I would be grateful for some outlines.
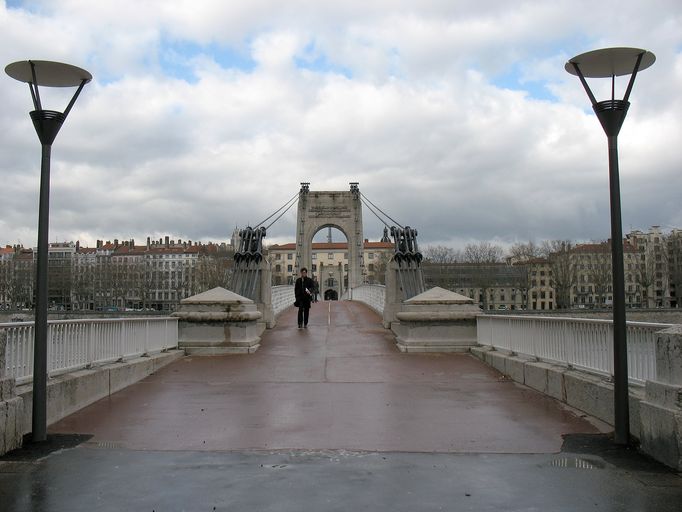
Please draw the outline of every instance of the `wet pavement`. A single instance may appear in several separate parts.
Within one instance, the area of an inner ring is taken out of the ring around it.
[[[183,358],[146,379],[51,426],[51,439],[83,434],[80,445],[46,453],[10,454],[0,459],[0,510],[280,510],[682,510],[682,478],[633,450],[614,450],[604,433],[606,426],[506,378],[467,354],[438,355],[402,354],[395,347],[391,335],[381,327],[379,317],[362,305],[350,302],[314,303],[309,329],[297,330],[294,310],[283,313],[275,330],[265,332],[260,350],[252,355]]]

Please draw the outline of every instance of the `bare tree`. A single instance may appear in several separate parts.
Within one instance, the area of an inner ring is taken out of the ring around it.
[[[440,245],[436,246],[428,246],[424,251],[424,259],[432,263],[454,263],[462,260],[462,256],[460,252],[452,248]]]
[[[682,230],[675,230],[666,238],[668,268],[671,293],[674,291],[675,295],[674,299],[676,307],[682,307],[681,301],[682,293]]]
[[[650,243],[645,246],[640,248],[638,266],[638,271],[636,275],[637,283],[641,286],[642,292],[642,301],[645,307],[649,308],[654,307],[654,297],[653,288],[656,278],[656,265],[654,249]]]
[[[525,262],[542,256],[542,249],[532,241],[529,241],[525,243],[517,243],[512,246],[509,251],[509,255],[513,262]]]
[[[486,242],[479,242],[479,243],[467,245],[464,250],[463,257],[464,262],[471,264],[475,272],[473,284],[477,288],[481,289],[483,300],[482,308],[487,310],[490,297],[489,289],[495,284],[495,280],[497,273],[490,265],[500,263],[504,253],[502,247]]]
[[[611,257],[609,253],[603,252],[594,254],[588,274],[590,280],[594,285],[594,292],[599,306],[603,307],[605,303],[605,299],[609,289],[612,285],[612,280]]]
[[[12,304],[14,295],[13,261],[10,259],[0,261],[0,306],[4,306],[5,303]]]
[[[492,244],[489,242],[481,242],[474,244],[470,244],[465,247],[463,255],[463,261],[469,263],[477,264],[490,263],[497,263],[501,262],[504,252],[500,246]]]
[[[572,256],[573,248],[572,242],[567,240],[544,241],[542,247],[542,252],[547,255],[552,273],[552,279],[556,295],[557,308],[570,308],[570,292],[577,279],[576,265]]]

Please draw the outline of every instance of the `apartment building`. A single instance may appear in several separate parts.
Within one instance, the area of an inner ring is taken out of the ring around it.
[[[15,250],[12,246],[8,245],[5,247],[0,247],[0,310],[10,309],[11,305],[11,296],[12,274],[12,261],[14,256]]]
[[[228,244],[185,242],[166,238],[157,240],[147,239],[146,245],[136,245],[134,240],[106,242],[98,240],[95,248],[81,247],[79,242],[52,243],[48,248],[48,307],[53,310],[88,310],[113,311],[129,309],[174,310],[181,299],[217,286],[229,287],[234,253]],[[0,307],[7,309],[29,308],[33,306],[35,277],[35,250],[15,246],[10,253],[6,247],[0,254]]]
[[[580,244],[573,248],[571,258],[573,262],[575,277],[575,282],[571,288],[570,301],[573,308],[597,308],[610,307],[613,303],[611,242],[607,241],[602,243]],[[637,248],[628,239],[623,242],[623,252],[625,275],[625,296],[626,307],[642,307],[643,290],[641,285],[640,270],[640,255]]]
[[[671,278],[668,260],[673,259],[673,270],[678,264],[679,252],[675,252],[679,244],[680,230],[674,230],[669,234],[664,233],[660,226],[653,226],[646,232],[636,230],[629,233],[626,238],[636,249],[639,257],[637,263],[639,267],[638,282],[641,288],[641,300],[643,307],[670,307],[672,303],[676,301],[673,294],[674,286],[671,286]]]
[[[535,258],[523,263],[528,267],[529,291],[530,298],[528,306],[528,310],[551,310],[556,309],[556,294],[554,286],[552,265],[548,259],[544,258]]]
[[[524,310],[528,308],[528,267],[524,265],[512,265],[508,263],[464,263],[458,262],[444,263],[423,262],[422,266],[425,283],[428,288],[436,286],[450,290],[473,299],[483,310]]]

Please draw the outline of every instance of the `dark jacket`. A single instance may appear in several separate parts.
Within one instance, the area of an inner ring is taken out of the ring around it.
[[[313,280],[309,277],[304,278],[300,277],[295,281],[295,298],[301,308],[302,307],[309,308],[312,300],[312,295],[314,292],[314,284]]]

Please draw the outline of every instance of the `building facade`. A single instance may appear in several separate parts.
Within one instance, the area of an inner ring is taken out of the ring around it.
[[[99,240],[94,248],[82,247],[78,242],[54,243],[48,247],[48,307],[52,310],[66,310],[118,311],[127,309],[173,311],[181,299],[217,286],[228,287],[231,277],[233,258],[233,250],[229,244],[199,243],[176,241],[166,237],[158,240],[147,239],[146,245],[136,245],[134,240],[106,242]],[[10,253],[5,247],[0,260],[0,306],[4,309],[33,308],[35,275],[35,250],[15,246]]]
[[[508,263],[438,263],[424,262],[422,266],[426,288],[436,286],[450,290],[473,299],[483,310],[524,310],[528,308],[528,267],[524,265],[512,265]]]
[[[309,276],[318,282],[321,297],[327,299],[338,299],[348,287],[348,250],[346,242],[320,242],[312,244],[312,264],[308,271]],[[363,245],[361,268],[362,282],[366,284],[384,284],[387,265],[394,253],[394,244],[390,242],[371,242],[365,238]],[[273,245],[267,248],[272,270],[272,285],[293,284],[297,278],[296,269],[296,243]]]

